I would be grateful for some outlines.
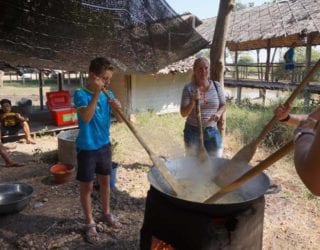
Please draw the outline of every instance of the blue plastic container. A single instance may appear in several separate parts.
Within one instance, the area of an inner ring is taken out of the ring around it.
[[[116,181],[117,173],[118,163],[116,162],[112,162],[112,168],[110,178],[110,188],[112,189],[116,188]]]

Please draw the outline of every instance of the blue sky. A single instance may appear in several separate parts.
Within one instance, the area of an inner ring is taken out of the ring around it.
[[[195,15],[201,19],[216,16],[218,11],[220,1],[216,0],[166,0],[167,3],[179,14],[181,14],[185,12],[190,12]],[[250,2],[254,2],[256,7],[262,4],[267,1],[265,0],[241,0],[243,1],[238,1],[244,4],[248,4]]]

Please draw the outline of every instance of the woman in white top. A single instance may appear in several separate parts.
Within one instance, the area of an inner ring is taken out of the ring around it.
[[[201,118],[204,130],[204,143],[209,155],[217,157],[222,157],[223,147],[221,136],[216,124],[225,110],[226,104],[225,96],[219,82],[209,80],[209,71],[210,69],[208,59],[201,57],[196,59],[193,66],[193,73],[192,80],[189,84],[185,85],[182,94],[180,110],[182,117],[187,117],[184,130],[184,140],[187,154],[192,154],[196,152],[199,144],[199,134],[196,109],[196,100],[199,99],[201,111]]]

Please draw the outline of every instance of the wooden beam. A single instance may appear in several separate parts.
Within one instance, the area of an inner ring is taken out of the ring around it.
[[[262,88],[272,90],[291,91],[295,89],[299,84],[293,83],[287,84],[289,83],[277,82],[269,82],[267,83],[263,81],[255,80],[247,80],[249,79],[243,80],[238,80],[229,78],[225,78],[225,86],[230,87],[239,87],[258,89]],[[312,84],[313,85],[308,85],[304,88],[306,89],[311,93],[315,93],[320,94],[320,85]]]

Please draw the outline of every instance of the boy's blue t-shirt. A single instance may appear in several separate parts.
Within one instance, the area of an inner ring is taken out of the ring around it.
[[[79,132],[78,136],[76,140],[76,145],[77,149],[82,150],[96,150],[110,143],[110,128],[111,108],[108,102],[108,98],[105,94],[101,92],[99,96],[94,116],[92,118],[89,122],[85,123],[81,118],[81,116],[77,112],[78,120]],[[83,107],[87,107],[93,96],[93,92],[92,92],[85,88],[80,88],[82,89],[77,89],[74,93],[74,103],[77,110]],[[110,91],[108,91],[112,99],[114,97],[113,93]]]

